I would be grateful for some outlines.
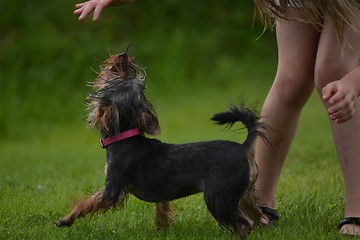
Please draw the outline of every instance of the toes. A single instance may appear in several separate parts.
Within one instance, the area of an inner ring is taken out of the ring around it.
[[[359,225],[351,224],[347,224],[343,226],[342,226],[340,230],[340,233],[345,235],[360,236],[360,227]]]

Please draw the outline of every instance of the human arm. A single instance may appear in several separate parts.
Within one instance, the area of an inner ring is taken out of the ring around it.
[[[322,90],[322,95],[323,100],[327,103],[327,110],[330,117],[335,123],[342,123],[347,121],[353,117],[355,113],[356,107],[356,101],[360,94],[360,65],[358,67],[346,75],[341,79],[330,83],[325,86]]]
[[[100,15],[104,8],[108,7],[113,6],[121,5],[127,3],[132,2],[132,0],[90,0],[85,2],[81,3],[75,5],[76,9],[74,12],[75,15],[79,15],[79,21],[83,21],[92,11],[94,11],[93,16],[93,21],[97,21],[100,17]]]

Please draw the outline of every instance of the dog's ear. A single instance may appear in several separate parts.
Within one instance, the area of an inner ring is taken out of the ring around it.
[[[111,106],[107,106],[102,108],[103,112],[101,118],[100,116],[101,123],[100,128],[105,130],[105,131],[109,133],[112,130],[111,127],[113,125],[117,126],[116,123],[113,123],[114,119],[114,111],[112,107]]]
[[[90,127],[95,127],[101,131],[103,133],[108,133],[113,129],[110,129],[114,120],[114,116],[113,109],[111,106],[101,106],[103,107],[99,107],[94,111],[90,114],[88,121]]]
[[[155,112],[151,109],[142,112],[140,116],[140,122],[141,120],[140,126],[142,126],[142,130],[146,133],[150,135],[156,135],[160,134],[160,128],[159,124],[158,119]]]

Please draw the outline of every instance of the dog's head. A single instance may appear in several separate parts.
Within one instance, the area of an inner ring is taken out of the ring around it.
[[[152,135],[159,135],[160,129],[156,113],[152,105],[145,97],[145,81],[146,75],[144,69],[134,63],[133,59],[127,56],[127,49],[124,53],[117,55],[112,55],[101,64],[101,70],[97,77],[92,85],[94,91],[88,96],[90,112],[88,116],[88,123],[90,127],[94,127],[99,129],[102,135],[109,136],[134,128],[138,128],[143,132]]]

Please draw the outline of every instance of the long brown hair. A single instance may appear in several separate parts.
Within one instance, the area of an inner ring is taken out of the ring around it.
[[[277,3],[273,0],[254,0],[258,12],[265,26],[265,29],[272,27],[275,19],[279,19],[293,21],[299,21],[312,24],[316,29],[321,30],[323,25],[326,14],[330,15],[337,33],[337,37],[342,44],[346,43],[345,34],[345,29],[348,28],[360,32],[359,26],[360,18],[360,0],[297,0],[293,1],[285,0],[278,0]],[[288,5],[290,1],[302,6],[300,7],[304,12],[307,18],[298,18],[288,13],[289,9]],[[353,21],[358,21],[357,23]]]

